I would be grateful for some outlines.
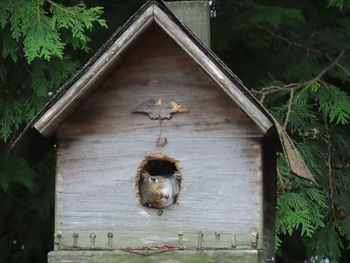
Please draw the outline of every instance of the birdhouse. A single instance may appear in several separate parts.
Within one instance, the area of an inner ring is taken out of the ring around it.
[[[75,76],[71,78],[33,120],[15,142],[12,149],[28,159],[38,159],[46,150],[55,145],[57,152],[55,218],[55,248],[49,255],[49,263],[71,262],[262,262],[273,260],[276,152],[283,150],[293,172],[301,177],[312,179],[309,171],[284,130],[251,94],[237,77],[209,48],[209,8],[207,2],[177,2],[169,4],[154,0],[142,6],[100,49]]]

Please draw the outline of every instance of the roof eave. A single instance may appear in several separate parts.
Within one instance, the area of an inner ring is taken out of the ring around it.
[[[136,39],[154,22],[158,24],[218,85],[224,90],[255,123],[264,134],[273,124],[266,112],[261,110],[244,92],[248,92],[243,86],[241,82],[235,83],[227,75],[231,73],[224,72],[214,60],[218,58],[212,56],[208,58],[208,53],[212,53],[194,35],[188,28],[180,28],[181,22],[174,17],[169,17],[169,13],[165,12],[164,9],[171,13],[165,5],[160,6],[158,2],[152,2],[137,18],[91,66],[70,86],[69,90],[63,95],[32,124],[34,128],[45,137],[50,138],[66,118],[79,107],[88,94],[105,79],[109,72],[117,66],[123,59],[123,54],[128,47]]]
[[[13,144],[12,149],[20,149],[23,156],[30,156],[30,151],[37,146],[27,142],[33,137],[37,143],[45,143],[50,141],[57,129],[70,114],[79,107],[82,102],[108,75],[123,59],[124,51],[153,23],[157,23],[228,95],[251,118],[265,135],[272,128],[276,128],[280,143],[281,142],[292,171],[296,171],[298,176],[313,180],[310,172],[285,131],[279,124],[248,90],[234,73],[183,24],[175,16],[167,6],[161,1],[152,1],[141,7],[106,43],[80,71],[76,74],[60,89],[56,95],[30,123]]]

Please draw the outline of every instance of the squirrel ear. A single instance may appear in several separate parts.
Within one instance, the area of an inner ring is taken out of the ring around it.
[[[143,171],[141,174],[141,177],[144,179],[150,178],[151,176],[147,171]]]

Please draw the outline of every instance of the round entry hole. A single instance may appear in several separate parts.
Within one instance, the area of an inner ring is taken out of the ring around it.
[[[161,209],[175,204],[179,196],[182,184],[182,175],[179,168],[179,161],[161,154],[155,154],[157,155],[147,156],[145,159],[140,165],[137,172],[137,176],[135,181],[137,192],[141,205],[148,207]]]

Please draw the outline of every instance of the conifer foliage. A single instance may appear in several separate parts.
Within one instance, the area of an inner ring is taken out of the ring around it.
[[[0,76],[0,109],[1,113],[0,118],[1,125],[0,135],[5,141],[10,137],[13,126],[18,127],[22,122],[32,118],[47,99],[48,91],[52,92],[76,70],[78,65],[77,61],[73,61],[66,50],[70,48],[88,50],[87,44],[90,40],[86,32],[91,30],[94,23],[106,27],[105,20],[101,19],[102,7],[87,8],[83,2],[70,6],[65,6],[52,0],[17,0],[15,1],[0,1],[0,19],[2,60],[6,63],[6,67],[1,67]],[[25,96],[34,91],[36,96]],[[21,73],[13,69],[21,67]]]
[[[212,0],[212,48],[243,81],[255,96],[262,102],[287,130],[298,147],[315,177],[316,185],[295,177],[288,169],[282,155],[278,157],[277,245],[280,257],[303,260],[313,258],[318,261],[328,258],[335,262],[345,261],[350,239],[350,118],[350,6],[347,0],[300,1],[296,0]],[[89,46],[98,46],[145,1],[141,0],[101,1],[89,0],[82,1],[68,0],[0,0],[0,138],[0,225],[6,227],[0,227],[0,258],[7,262],[46,262],[46,252],[52,249],[52,229],[53,203],[54,157],[50,155],[39,165],[30,167],[21,160],[7,153],[8,146],[18,134],[19,130],[35,115],[63,83],[90,57],[94,50],[90,51]],[[303,246],[304,251],[289,251],[286,247],[289,235]],[[102,17],[103,13],[110,26],[110,30],[105,29],[107,24]]]
[[[335,262],[343,262],[349,249],[350,229],[350,194],[349,190],[350,180],[350,130],[349,126],[350,116],[350,98],[349,94],[350,74],[350,35],[349,2],[340,0],[320,1],[239,1],[219,0],[214,2],[215,25],[214,48],[231,67],[244,81],[258,99],[262,102],[287,130],[294,140],[316,179],[317,186],[297,178],[288,170],[282,155],[278,161],[278,194],[276,227],[277,231],[277,247],[281,247],[286,236],[301,237],[304,245],[304,255],[300,255],[299,259],[312,258],[317,261],[327,258]],[[289,256],[293,258],[300,253],[295,251],[290,252],[280,249],[279,252],[285,260]]]
[[[79,67],[85,59],[83,51],[87,59],[92,54],[86,54],[90,40],[91,31],[95,26],[106,27],[106,22],[101,17],[103,10],[100,6],[87,6],[83,1],[29,0],[0,0],[0,7],[0,153],[0,257],[2,262],[46,262],[46,252],[52,249],[52,241],[54,190],[54,158],[50,155],[40,165],[30,167],[23,161],[8,154],[8,146],[18,134],[19,130],[36,114],[56,91]]]

